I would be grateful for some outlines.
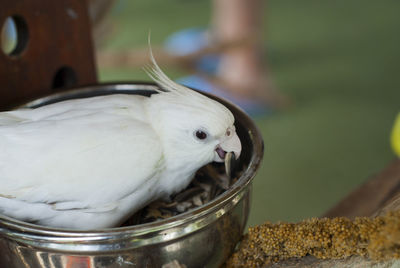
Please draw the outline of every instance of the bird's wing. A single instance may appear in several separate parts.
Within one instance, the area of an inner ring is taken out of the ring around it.
[[[92,207],[101,204],[108,204],[117,197],[121,198],[132,193],[147,180],[152,179],[162,166],[163,158],[162,147],[158,137],[146,120],[146,115],[141,106],[139,100],[136,105],[113,105],[106,107],[99,104],[97,109],[93,103],[90,108],[49,107],[52,112],[42,110],[42,115],[29,116],[24,110],[10,115],[18,117],[21,121],[6,125],[0,125],[0,196],[22,200],[33,203],[42,202],[57,204],[60,209],[71,207],[81,208]]]
[[[5,112],[0,112],[0,126],[4,126],[27,121],[52,120],[57,120],[61,119],[72,118],[99,111],[104,111],[102,112],[110,111],[114,113],[121,112],[129,108],[132,111],[139,115],[142,113],[142,106],[143,100],[147,97],[136,95],[129,95],[113,94],[115,95],[102,96],[70,100],[44,106],[34,109],[30,109],[28,108]]]

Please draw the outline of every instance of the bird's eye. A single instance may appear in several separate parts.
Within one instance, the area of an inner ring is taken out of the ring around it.
[[[227,129],[226,133],[226,137],[227,135],[229,137],[231,134],[231,130],[229,129]]]
[[[201,140],[203,140],[207,138],[207,133],[201,130],[197,130],[195,133],[196,137]]]

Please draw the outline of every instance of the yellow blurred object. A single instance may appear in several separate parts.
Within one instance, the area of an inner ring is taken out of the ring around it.
[[[396,118],[392,131],[391,136],[391,141],[392,147],[397,156],[400,157],[400,113],[399,113]]]

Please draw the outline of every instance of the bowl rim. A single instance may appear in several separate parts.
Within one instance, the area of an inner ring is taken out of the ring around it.
[[[249,116],[240,108],[234,104],[226,100],[209,93],[199,92],[220,102],[228,107],[235,115],[235,121],[240,121],[246,128],[252,142],[252,154],[250,158],[249,164],[240,177],[229,189],[207,203],[201,206],[175,216],[170,218],[148,223],[130,226],[99,229],[81,230],[48,227],[25,222],[2,215],[0,215],[0,235],[11,237],[14,239],[30,240],[45,238],[48,239],[54,238],[54,243],[78,241],[83,239],[87,242],[94,240],[116,239],[116,237],[133,236],[141,236],[156,232],[160,232],[165,236],[165,230],[172,229],[185,225],[208,214],[214,214],[214,218],[218,218],[227,212],[225,207],[231,202],[235,203],[239,202],[254,177],[262,159],[264,146],[261,134],[257,127]],[[19,108],[25,107],[30,108],[45,103],[54,99],[92,93],[96,91],[102,95],[100,91],[109,92],[113,92],[110,94],[122,94],[135,91],[141,91],[150,93],[159,87],[155,83],[149,82],[111,82],[86,85],[73,88],[52,94],[36,99],[18,107]],[[197,230],[189,227],[181,236]],[[213,223],[213,219],[207,219]]]

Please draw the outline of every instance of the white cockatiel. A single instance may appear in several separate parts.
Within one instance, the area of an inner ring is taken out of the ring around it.
[[[97,229],[117,226],[135,212],[153,200],[166,197],[183,189],[189,184],[196,171],[202,166],[212,161],[223,162],[226,152],[233,152],[237,158],[241,151],[241,143],[235,131],[233,115],[225,106],[198,93],[172,81],[163,73],[152,58],[154,66],[149,73],[161,88],[159,92],[148,97],[136,95],[112,95],[65,101],[34,109],[24,109],[0,113],[0,213],[20,220],[53,227],[76,229]]]

